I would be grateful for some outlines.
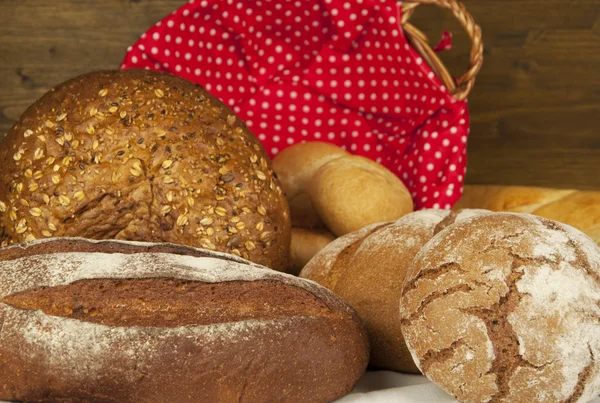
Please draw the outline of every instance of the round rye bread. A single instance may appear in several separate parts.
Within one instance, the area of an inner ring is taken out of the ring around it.
[[[532,215],[509,213],[497,213],[474,217],[446,228],[429,241],[417,255],[406,277],[400,308],[404,338],[415,362],[426,376],[462,402],[518,402],[571,403],[588,401],[600,392],[600,251],[593,241],[572,227]]]
[[[269,160],[258,140],[229,108],[198,85],[165,73],[132,69],[89,73],[66,82],[51,90],[29,107],[7,134],[0,150],[0,241],[2,246],[49,237],[76,237],[176,243],[234,254],[277,270],[286,269],[290,245],[290,219],[287,203]]]

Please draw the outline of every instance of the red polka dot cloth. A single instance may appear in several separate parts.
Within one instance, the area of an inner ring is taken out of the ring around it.
[[[450,208],[461,196],[466,164],[466,148],[469,120],[466,102],[456,101],[414,49],[410,47],[400,27],[401,5],[394,0],[192,0],[150,28],[128,51],[121,68],[142,68],[166,71],[200,84],[231,107],[260,139],[271,157],[292,144],[309,141],[329,142],[379,162],[399,176],[412,193],[416,208]]]

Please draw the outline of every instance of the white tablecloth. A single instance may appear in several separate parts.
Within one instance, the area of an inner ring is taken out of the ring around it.
[[[423,376],[402,374],[388,371],[374,371],[372,372],[367,372],[361,379],[353,392],[343,398],[336,401],[336,403],[451,403],[456,403],[457,401]],[[596,398],[591,403],[600,403],[600,398]]]
[[[389,371],[369,371],[360,380],[353,392],[346,396],[336,401],[335,403],[457,403],[457,401],[423,376],[415,375],[402,374]],[[600,397],[598,397],[589,403],[600,403]],[[0,401],[0,403],[9,403],[11,402]]]

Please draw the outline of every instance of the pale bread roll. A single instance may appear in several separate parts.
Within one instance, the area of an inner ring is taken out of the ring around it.
[[[447,228],[432,239],[417,255],[406,278],[401,303],[402,331],[414,359],[425,375],[462,402],[587,402],[600,392],[600,251],[593,241],[572,227],[532,215],[509,213],[497,213],[472,218]]]
[[[299,228],[314,229],[325,229],[325,225],[318,215],[314,208],[309,194],[305,192],[301,192],[291,199],[288,199],[291,213],[291,221],[295,227]]]
[[[322,166],[311,179],[308,191],[315,209],[330,231],[339,236],[355,231],[374,223],[395,220],[413,211],[413,203],[410,193],[399,178],[381,165],[367,158],[359,156],[346,156],[331,160]]]
[[[405,275],[413,258],[421,248],[439,231],[454,223],[479,214],[489,214],[484,210],[466,210],[458,213],[441,210],[423,210],[409,214],[394,222],[388,223],[378,223],[340,237],[319,252],[303,269],[300,276],[314,281],[330,289],[355,308],[367,326],[371,347],[370,366],[374,368],[416,373],[420,372],[412,361],[401,334],[399,311],[399,303]]]
[[[309,228],[323,227],[322,221],[318,217],[312,206],[310,198],[307,193],[308,184],[315,173],[320,167],[329,161],[350,154],[335,145],[322,142],[307,142],[288,147],[276,156],[272,161],[273,169],[281,183],[290,207],[292,225],[296,227]]]
[[[328,231],[323,229],[314,229],[292,228],[291,245],[291,251],[290,266],[287,272],[291,274],[298,275],[304,266],[322,249],[335,240],[335,236]]]

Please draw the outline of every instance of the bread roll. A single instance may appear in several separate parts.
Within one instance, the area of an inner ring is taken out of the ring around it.
[[[372,225],[339,238],[320,251],[302,270],[301,277],[310,279],[330,289],[355,308],[367,326],[371,345],[370,366],[376,368],[415,373],[419,372],[412,360],[402,337],[398,309],[404,277],[412,260],[422,246],[432,238],[435,233],[457,221],[488,212],[480,210],[468,210],[458,213],[441,210],[423,210],[409,214],[394,222]]]
[[[297,275],[308,262],[322,249],[330,243],[336,239],[331,233],[326,230],[322,230],[314,229],[312,230],[300,228],[292,228],[292,232],[290,267],[289,273]]]
[[[424,374],[462,402],[587,402],[600,392],[600,250],[589,238],[572,227],[531,215],[508,213],[499,213],[475,217],[446,228],[425,245],[418,254],[406,278],[401,304],[402,328],[405,339],[415,361]]]
[[[309,192],[313,204],[319,216],[323,220],[330,231],[339,236],[352,232],[374,223],[395,220],[413,211],[413,203],[410,193],[401,181],[383,166],[367,158],[359,156],[348,156],[329,161],[318,170],[310,181]]]
[[[325,225],[314,209],[309,193],[301,192],[289,201],[289,205],[292,225],[293,227],[309,229],[326,229]]]
[[[308,142],[294,145],[285,149],[273,159],[273,168],[280,180],[289,204],[291,213],[293,226],[303,228],[322,228],[323,224],[313,208],[310,197],[307,192],[309,183],[316,171],[327,162],[340,157],[351,155],[342,149],[334,145],[322,142]]]
[[[368,345],[362,326],[353,310],[327,290],[313,283],[257,266],[232,256],[175,246],[57,238],[0,250],[0,316],[3,320],[0,345],[0,399],[45,402],[221,402],[246,401],[329,402],[349,392],[365,369],[368,358]]]
[[[495,211],[523,212],[533,214],[568,224],[582,231],[600,245],[600,191],[583,191],[515,186],[497,186],[471,185],[465,187],[463,196],[456,206],[457,209],[464,208],[483,208]]]
[[[278,181],[273,174],[269,160],[259,142],[230,109],[199,86],[180,78],[163,73],[133,69],[90,73],[71,80],[50,91],[28,109],[9,132],[0,151],[0,237],[2,246],[38,238],[73,236],[97,239],[112,238],[145,241],[166,241],[232,253],[279,270],[285,269],[289,257],[290,229],[289,210]]]

